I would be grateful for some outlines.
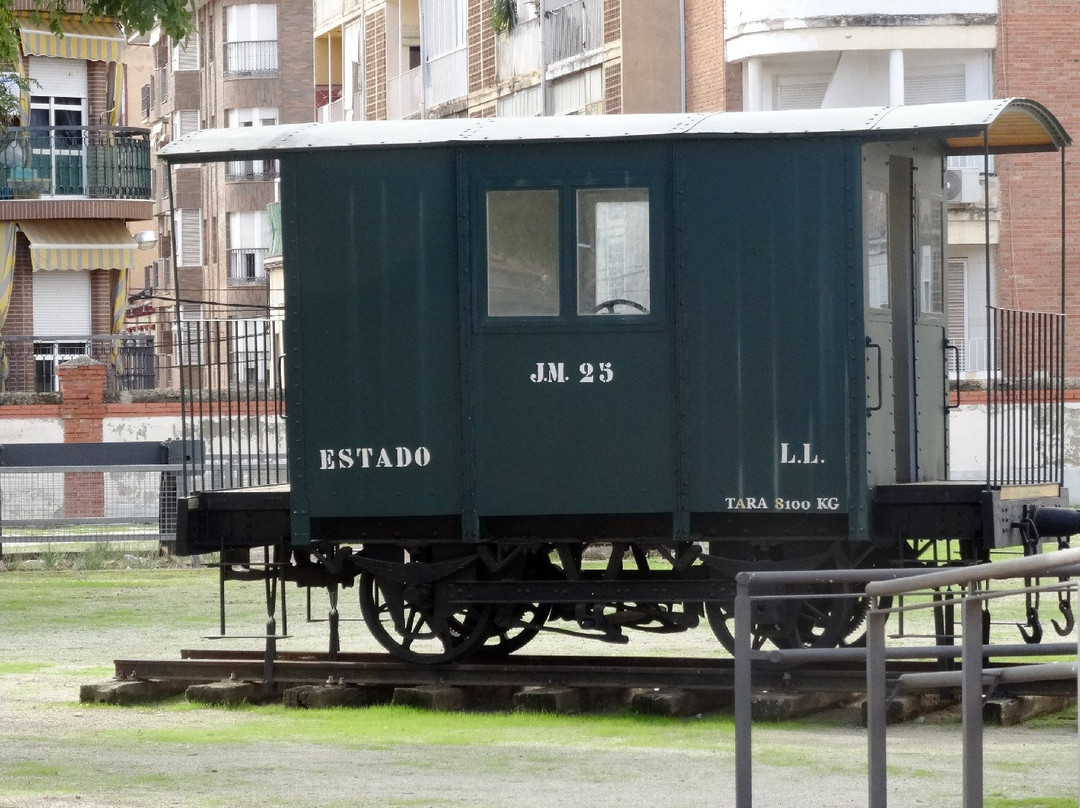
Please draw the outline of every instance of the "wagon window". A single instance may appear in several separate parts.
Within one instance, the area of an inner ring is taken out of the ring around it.
[[[930,193],[919,192],[917,196],[918,238],[917,268],[919,288],[919,314],[941,314],[944,309],[944,291],[943,262],[944,207],[941,197]]]
[[[487,192],[487,275],[488,315],[493,316],[559,316],[559,192],[554,190],[520,189],[516,190],[493,190]]]
[[[577,191],[577,313],[583,315],[633,315],[648,314],[650,306],[649,197],[647,188],[618,188],[614,189],[585,189]]]
[[[864,223],[866,244],[867,288],[867,306],[876,309],[886,309],[890,307],[889,255],[888,240],[888,196],[886,192],[874,189],[867,189],[865,197],[864,212]]]

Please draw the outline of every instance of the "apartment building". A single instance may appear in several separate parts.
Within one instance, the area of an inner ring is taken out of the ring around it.
[[[682,107],[683,64],[680,1],[672,0],[513,0],[513,22],[501,27],[492,23],[492,0],[314,0],[316,82],[320,99],[319,120],[343,120],[552,115],[679,111]]]
[[[90,355],[106,363],[113,387],[145,387],[148,341],[126,334],[128,281],[142,260],[133,233],[140,233],[139,221],[150,219],[150,145],[147,131],[127,126],[132,116],[126,102],[127,44],[121,29],[110,19],[84,19],[82,3],[72,3],[58,21],[63,37],[50,31],[50,18],[33,18],[31,0],[18,0],[14,5],[20,32],[21,55],[14,69],[28,81],[28,92],[7,84],[11,92],[19,92],[17,116],[5,123],[0,139],[0,375],[5,392],[49,392],[57,389],[56,365],[75,356]],[[152,241],[151,234],[141,232],[140,242]]]
[[[946,102],[1026,95],[1046,103],[1072,132],[1077,132],[1077,65],[1073,52],[1080,30],[1080,10],[1075,3],[1027,0],[1005,3],[994,0],[912,0],[901,7],[878,0],[808,0],[797,4],[776,0],[726,0],[722,22],[706,13],[720,4],[687,0],[715,37],[722,35],[725,71],[719,76],[705,42],[693,37],[688,44],[691,106],[721,102],[730,108],[761,110]],[[1062,255],[1056,201],[1061,195],[1060,158],[1045,156],[993,156],[986,165],[982,155],[949,159],[946,176],[949,241],[943,279],[924,278],[923,304],[932,307],[948,306],[951,344],[959,350],[960,371],[976,377],[987,373],[988,297],[1000,307],[1058,312]],[[1069,337],[1069,375],[1080,372],[1080,338]],[[1036,188],[1035,198],[1017,199],[1011,190],[1023,172],[1026,189]],[[1067,203],[1072,211],[1080,202],[1080,187],[1073,183]],[[1070,259],[1069,274],[1077,272],[1077,263]],[[991,248],[983,246],[989,231]]]
[[[277,164],[269,161],[238,161],[177,169],[170,176],[162,165],[154,165],[154,207],[159,253],[142,277],[143,296],[153,304],[141,311],[156,335],[160,386],[179,382],[174,370],[179,360],[176,324],[184,330],[189,348],[202,353],[184,357],[195,364],[221,360],[231,351],[265,352],[267,336],[263,326],[271,309],[266,263],[271,245],[271,206],[277,197]],[[311,121],[314,117],[312,6],[305,2],[236,3],[205,0],[194,4],[194,34],[185,42],[173,42],[155,29],[147,40],[153,56],[153,71],[142,91],[142,120],[150,131],[154,149],[199,128],[260,126]],[[248,364],[240,356],[234,381],[246,381]],[[218,334],[232,346],[217,345]],[[179,300],[179,312],[173,309],[173,297]]]

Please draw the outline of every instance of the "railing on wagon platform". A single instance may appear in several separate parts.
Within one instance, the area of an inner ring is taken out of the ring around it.
[[[284,483],[288,478],[285,456],[285,422],[281,322],[266,319],[186,321],[181,326],[181,396],[184,439],[201,442],[206,450],[188,472],[192,490],[212,490]]]
[[[1064,448],[1063,444],[1065,371],[1064,366],[1064,315],[1004,309],[993,307],[991,311],[991,333],[987,398],[988,482],[998,485],[1061,483],[1064,472]]]

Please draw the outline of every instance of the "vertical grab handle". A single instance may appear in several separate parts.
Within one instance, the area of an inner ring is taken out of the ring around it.
[[[274,415],[277,417],[285,417],[283,410],[284,384],[284,373],[286,356],[283,352],[276,357],[275,366],[276,376],[275,385],[276,389],[275,392]]]
[[[956,403],[952,404],[952,398],[951,393],[947,393],[946,409],[955,409],[960,407],[960,369],[961,359],[959,346],[946,342],[944,346],[946,352],[949,351],[954,351],[955,386],[956,392]]]
[[[882,349],[880,345],[872,342],[870,337],[866,337],[866,349],[875,349],[877,356],[877,404],[874,406],[867,406],[867,416],[869,417],[874,412],[882,409],[883,403],[882,355]]]

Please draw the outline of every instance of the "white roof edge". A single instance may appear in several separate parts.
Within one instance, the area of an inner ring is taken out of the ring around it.
[[[379,148],[468,143],[680,137],[819,136],[926,132],[926,137],[969,136],[987,130],[1001,114],[1012,107],[1024,111],[1040,124],[1055,149],[1072,142],[1050,110],[1029,99],[1008,99],[891,107],[840,108],[771,112],[728,112],[665,114],[577,116],[525,118],[451,119],[284,124],[275,126],[201,130],[164,146],[157,154],[169,163],[216,162],[253,154],[282,153],[328,149]]]

